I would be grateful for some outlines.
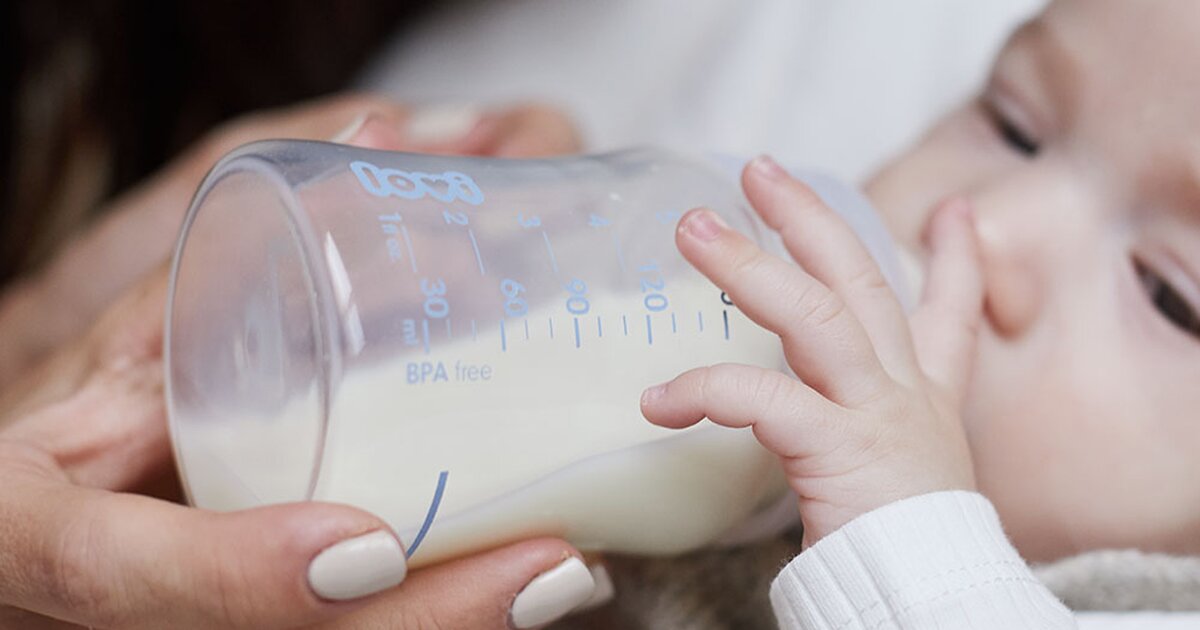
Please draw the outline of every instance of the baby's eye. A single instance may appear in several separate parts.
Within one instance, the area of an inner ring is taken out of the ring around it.
[[[1200,338],[1200,319],[1195,308],[1190,304],[1184,296],[1159,275],[1143,263],[1135,259],[1134,263],[1137,274],[1146,293],[1151,302],[1160,314],[1179,329],[1195,337]]]
[[[984,99],[983,106],[985,111],[996,131],[999,135],[1010,148],[1025,157],[1034,158],[1040,151],[1040,143],[1029,133],[1024,130],[1003,113],[1001,108],[989,99]]]

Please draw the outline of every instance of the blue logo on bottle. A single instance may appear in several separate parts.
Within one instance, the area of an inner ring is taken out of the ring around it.
[[[398,197],[406,199],[419,199],[427,196],[443,202],[451,202],[457,199],[471,205],[480,205],[484,200],[484,194],[470,176],[456,171],[449,171],[439,174],[403,171],[396,169],[382,169],[375,165],[364,161],[355,161],[350,164],[350,168],[367,192],[378,197]]]

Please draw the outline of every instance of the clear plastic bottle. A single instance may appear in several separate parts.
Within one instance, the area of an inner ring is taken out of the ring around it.
[[[534,534],[563,536],[581,548],[634,553],[679,553],[711,542],[786,492],[776,464],[750,434],[704,424],[680,432],[653,427],[639,415],[640,390],[692,367],[730,360],[786,370],[777,338],[753,324],[677,252],[673,239],[676,220],[692,206],[710,206],[735,227],[778,253],[778,241],[749,210],[730,168],[649,148],[540,161],[431,156],[377,151],[319,142],[271,141],[246,145],[223,159],[202,183],[184,223],[172,271],[165,344],[168,411],[177,460],[189,499],[203,508],[228,509],[307,499],[343,502],[364,508],[387,520],[402,537],[414,567]],[[828,179],[809,175],[808,182],[857,229],[903,297],[895,255],[882,224],[861,195]]]

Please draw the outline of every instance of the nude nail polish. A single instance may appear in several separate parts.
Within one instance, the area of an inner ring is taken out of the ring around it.
[[[577,608],[574,612],[583,612],[597,608],[611,601],[615,596],[615,588],[611,576],[603,564],[598,563],[587,566],[592,575],[595,585],[591,597]]]
[[[578,557],[570,557],[555,567],[535,577],[515,598],[510,609],[509,622],[512,627],[523,630],[542,626],[558,619],[590,600],[595,590],[595,580],[585,564]]]
[[[388,531],[379,530],[338,542],[321,551],[311,562],[308,569],[308,582],[313,591],[323,599],[338,601],[354,599],[379,592],[400,584],[406,578],[407,566],[404,551],[398,540]]]
[[[464,136],[476,126],[482,116],[482,111],[477,107],[469,105],[436,105],[415,110],[407,121],[404,132],[408,141],[418,143],[429,143],[444,142]]]
[[[336,134],[330,138],[330,141],[336,143],[345,143],[352,139],[357,132],[362,128],[368,118],[368,114],[360,114],[349,124]]]

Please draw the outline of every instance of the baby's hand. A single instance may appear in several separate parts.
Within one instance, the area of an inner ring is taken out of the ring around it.
[[[685,257],[731,297],[748,317],[781,337],[788,364],[799,378],[763,368],[728,363],[695,369],[644,392],[641,410],[652,423],[675,428],[690,426],[705,418],[728,427],[751,427],[761,444],[780,457],[792,488],[798,496],[806,547],[861,514],[900,499],[939,490],[974,489],[972,464],[959,413],[973,354],[982,301],[982,281],[970,212],[965,200],[946,203],[935,216],[928,236],[933,252],[921,305],[908,319],[876,265],[850,227],[805,186],[789,176],[768,157],[750,162],[743,174],[743,186],[752,205],[769,226],[778,231],[799,266],[766,253],[707,209],[692,210],[680,221],[676,243]]]

